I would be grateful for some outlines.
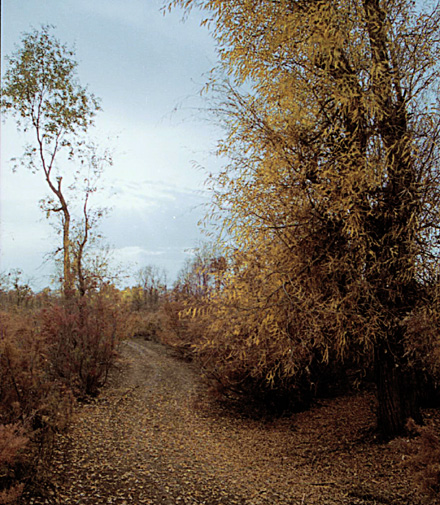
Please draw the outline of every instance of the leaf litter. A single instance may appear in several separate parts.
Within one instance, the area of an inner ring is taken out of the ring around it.
[[[267,421],[233,415],[212,398],[193,365],[178,359],[169,348],[155,342],[134,339],[124,343],[122,351],[123,361],[111,375],[109,383],[96,401],[79,406],[70,430],[58,436],[52,467],[48,471],[47,480],[50,484],[44,496],[28,496],[25,503],[32,505],[279,505],[417,505],[433,503],[418,490],[411,471],[404,463],[405,454],[398,442],[380,443],[374,440],[374,418],[371,395],[367,393],[322,401],[308,411]],[[432,410],[431,416],[439,415]]]

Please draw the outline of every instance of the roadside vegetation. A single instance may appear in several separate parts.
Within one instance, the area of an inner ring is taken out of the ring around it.
[[[45,470],[50,463],[55,434],[67,428],[76,401],[84,401],[97,395],[100,389],[105,383],[110,369],[114,364],[120,339],[130,333],[128,312],[118,292],[110,288],[103,288],[85,296],[67,300],[58,293],[45,292],[34,294],[28,288],[23,299],[24,287],[18,284],[13,290],[3,285],[0,297],[0,503],[12,503],[21,493],[25,485],[33,487],[48,485],[44,481]]]
[[[48,26],[24,35],[22,47],[10,58],[2,89],[2,110],[18,119],[18,124],[34,134],[34,144],[26,147],[22,164],[44,176],[50,196],[42,200],[42,210],[52,219],[61,239],[57,254],[61,260],[60,291],[34,294],[14,271],[3,284],[0,303],[0,503],[15,503],[26,485],[36,485],[50,457],[53,435],[67,426],[74,402],[97,396],[113,366],[121,338],[135,336],[164,343],[195,364],[210,385],[213,396],[246,416],[284,416],[313,407],[320,399],[367,392],[374,398],[376,442],[396,441],[408,449],[407,459],[430,498],[440,499],[439,430],[425,408],[440,408],[440,284],[438,247],[440,240],[440,4],[405,0],[313,1],[173,0],[169,7],[201,8],[217,41],[221,61],[208,86],[215,119],[223,124],[226,133],[217,150],[226,162],[222,172],[211,177],[212,205],[206,220],[219,224],[216,246],[197,249],[171,288],[161,270],[150,265],[139,272],[137,285],[119,291],[106,267],[86,260],[94,256],[99,220],[105,211],[89,207],[103,169],[112,161],[107,150],[101,151],[87,137],[100,103],[76,80],[74,54],[55,39]]]
[[[28,169],[44,178],[49,193],[40,200],[41,210],[51,222],[61,239],[52,256],[60,271],[57,283],[61,289],[53,292],[48,288],[37,294],[23,280],[20,270],[3,273],[0,284],[0,504],[15,503],[26,486],[37,486],[44,481],[44,471],[51,458],[54,435],[67,427],[75,401],[95,397],[106,381],[110,369],[114,364],[120,339],[130,334],[128,311],[119,291],[113,285],[115,275],[111,271],[98,226],[107,209],[92,206],[93,195],[100,189],[100,178],[105,168],[112,163],[110,152],[98,146],[91,136],[94,117],[100,109],[99,100],[79,83],[74,51],[59,41],[49,25],[24,34],[19,47],[7,58],[8,64],[2,82],[1,108],[3,115],[15,118],[18,129],[24,132],[28,141],[21,156],[14,159],[13,170]]]

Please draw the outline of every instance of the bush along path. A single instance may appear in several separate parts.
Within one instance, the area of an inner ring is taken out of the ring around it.
[[[385,444],[376,443],[373,439],[374,416],[369,395],[354,396],[324,401],[310,410],[287,418],[265,421],[233,416],[213,401],[191,364],[178,360],[169,349],[157,343],[131,339],[123,344],[121,362],[112,375],[109,384],[96,401],[79,407],[72,426],[67,434],[58,435],[52,468],[48,472],[45,496],[26,496],[24,504],[95,505],[105,504],[132,505],[203,505],[273,505],[280,504],[359,505],[388,504],[401,505],[434,503],[415,484],[416,473],[405,462],[409,441],[398,440]]]

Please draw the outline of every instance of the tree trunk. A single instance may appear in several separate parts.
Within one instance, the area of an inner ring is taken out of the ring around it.
[[[385,439],[390,439],[404,434],[406,430],[406,422],[411,418],[418,424],[422,424],[422,417],[420,407],[417,398],[417,385],[412,373],[408,372],[404,364],[398,359],[396,355],[387,343],[377,344],[375,352],[375,370],[377,390],[377,398],[378,402],[377,411],[377,418],[378,426],[381,436]]]
[[[375,297],[374,303],[381,307],[383,326],[375,346],[375,369],[378,406],[377,417],[379,430],[384,438],[392,438],[403,434],[408,419],[413,418],[415,422],[422,423],[422,418],[417,393],[417,384],[405,358],[405,318],[414,308],[417,298],[416,263],[416,225],[421,209],[413,152],[412,135],[406,101],[400,85],[399,69],[394,67],[390,57],[392,45],[389,39],[389,27],[381,0],[363,0],[366,24],[369,37],[374,76],[372,80],[372,88],[376,109],[376,127],[384,146],[387,179],[383,189],[382,199],[367,227],[371,243],[370,250],[374,252],[369,270],[371,284]]]
[[[64,277],[63,282],[63,287],[64,295],[66,299],[70,299],[74,296],[73,275],[72,277],[71,258],[70,251],[71,247],[70,242],[70,215],[68,211],[67,206],[63,206],[63,274]]]
[[[79,237],[77,243],[77,248],[75,262],[76,272],[77,276],[79,293],[81,297],[85,296],[87,291],[86,280],[84,275],[83,262],[83,256],[85,248],[89,238],[89,230],[90,226],[89,222],[88,203],[90,192],[87,192],[85,198],[83,207],[84,225],[84,229],[82,237]]]

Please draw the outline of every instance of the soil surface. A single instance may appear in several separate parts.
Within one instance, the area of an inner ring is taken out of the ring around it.
[[[103,392],[95,402],[81,405],[67,434],[59,435],[45,497],[28,497],[28,504],[93,505],[109,504],[120,505],[235,505],[384,505],[434,504],[422,493],[414,482],[414,473],[406,464],[405,441],[394,441],[383,445],[374,440],[373,398],[366,394],[322,401],[309,411],[269,421],[234,416],[213,400],[193,365],[178,359],[171,350],[157,343],[136,339],[123,343],[122,359]],[[433,410],[428,416],[437,416]]]

